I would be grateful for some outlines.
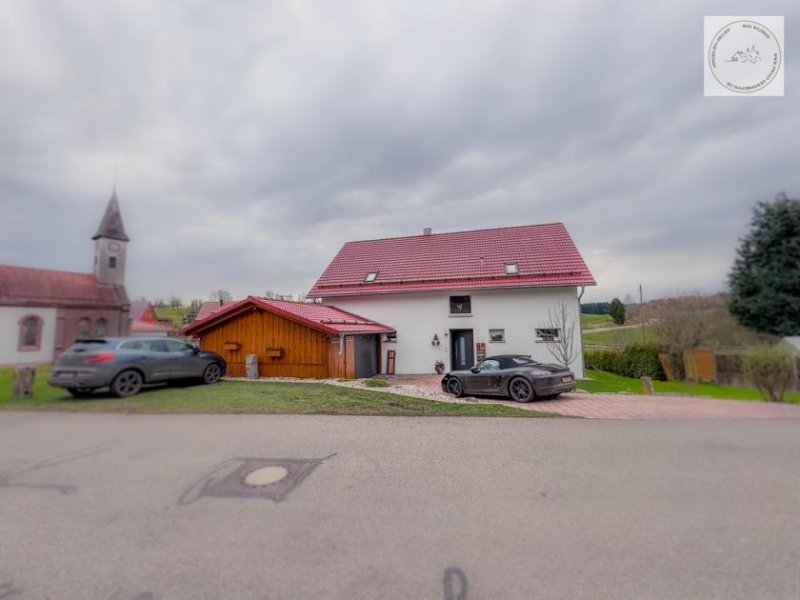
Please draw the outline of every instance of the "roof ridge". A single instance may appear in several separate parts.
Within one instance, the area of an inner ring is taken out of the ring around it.
[[[59,269],[49,269],[37,267],[29,267],[14,265],[0,264],[0,269],[5,268],[29,271],[36,271],[46,273],[53,273],[75,275],[89,277],[94,277],[93,273],[70,271]]]
[[[424,234],[419,234],[368,239],[364,240],[354,240],[343,243],[345,245],[381,241],[385,241],[416,238],[425,238],[440,237],[459,234],[479,232],[489,232],[503,230],[509,230],[536,227],[543,227],[556,225],[560,225],[566,229],[563,221],[546,223],[535,223],[531,224],[486,228],[482,228],[463,230]]]

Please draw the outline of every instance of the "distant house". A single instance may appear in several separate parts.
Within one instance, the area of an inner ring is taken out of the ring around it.
[[[115,192],[109,202],[97,233],[91,238],[95,241],[93,273],[78,273],[4,265],[0,265],[0,365],[50,363],[78,338],[105,335],[122,335],[128,332],[130,306],[124,283],[125,277],[126,247],[129,239],[125,232]]]
[[[380,372],[380,336],[390,334],[393,330],[389,327],[336,308],[319,304],[288,301],[254,297],[249,297],[241,301],[230,303],[215,312],[184,327],[182,332],[197,339],[203,348],[220,353],[228,363],[228,374],[232,376],[245,376],[245,357],[251,353],[257,356],[261,376],[311,378],[346,377],[369,377]]]
[[[234,303],[235,301],[222,302],[218,300],[208,301],[202,303],[198,311],[194,317],[193,322],[196,321],[202,320],[224,308],[224,307]]]
[[[549,312],[560,304],[566,306],[574,327],[572,340],[577,352],[571,367],[579,377],[583,375],[579,305],[579,289],[596,283],[563,224],[554,223],[437,234],[426,229],[422,235],[351,242],[344,245],[309,292],[308,296],[381,322],[391,323],[397,332],[384,335],[383,352],[395,351],[396,373],[432,373],[437,361],[445,362],[446,369],[467,369],[484,355],[521,353],[543,362],[555,362],[547,346],[566,334],[550,321]]]
[[[170,319],[159,319],[152,304],[148,300],[140,299],[131,302],[130,315],[131,322],[130,327],[130,334],[136,336],[168,336],[177,333]]]

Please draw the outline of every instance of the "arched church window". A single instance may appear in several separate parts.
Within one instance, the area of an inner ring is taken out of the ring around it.
[[[41,343],[41,337],[43,321],[39,316],[33,315],[29,315],[22,318],[19,322],[19,329],[18,350],[23,351],[36,351],[40,349]]]
[[[95,335],[98,337],[102,337],[106,335],[107,331],[107,320],[104,318],[99,318],[95,323]]]
[[[77,338],[87,338],[91,336],[90,329],[91,323],[90,319],[84,317],[78,321],[78,325]]]

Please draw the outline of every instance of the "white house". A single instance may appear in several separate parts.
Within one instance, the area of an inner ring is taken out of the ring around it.
[[[443,361],[447,370],[468,368],[486,356],[501,354],[525,354],[543,362],[557,362],[550,350],[566,333],[550,316],[560,305],[566,308],[569,323],[573,324],[572,339],[576,355],[570,366],[579,378],[583,376],[579,296],[584,286],[595,285],[595,281],[563,224],[555,223],[437,234],[426,229],[422,235],[345,243],[307,296],[391,326],[396,330],[396,336],[384,336],[381,365],[391,365],[388,352],[394,351],[395,373],[402,374],[434,372],[436,361]]]

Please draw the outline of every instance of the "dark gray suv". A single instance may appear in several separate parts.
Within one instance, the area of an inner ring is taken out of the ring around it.
[[[202,350],[176,339],[168,338],[116,337],[86,339],[78,341],[64,352],[53,367],[49,380],[50,385],[65,388],[75,397],[86,397],[99,388],[108,387],[113,394],[119,397],[135,395],[146,384],[177,380],[198,379],[207,384],[216,383],[225,373],[226,361],[216,353]]]

